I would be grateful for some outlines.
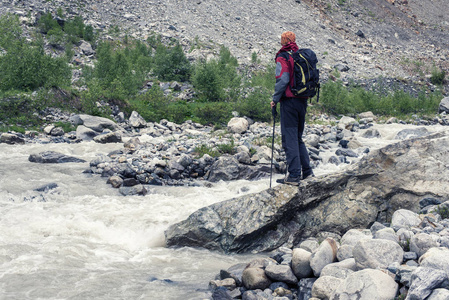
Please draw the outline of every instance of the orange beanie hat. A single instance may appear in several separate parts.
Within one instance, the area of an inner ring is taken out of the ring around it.
[[[290,31],[285,31],[287,32],[283,32],[281,36],[281,44],[284,45],[285,45],[291,42],[295,42],[296,41],[296,37],[294,33]]]

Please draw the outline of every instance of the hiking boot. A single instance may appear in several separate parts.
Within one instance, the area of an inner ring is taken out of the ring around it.
[[[311,171],[303,173],[302,178],[302,180],[304,180],[309,177],[315,177],[314,173],[312,172],[314,171],[309,170]]]
[[[286,184],[298,186],[300,181],[300,177],[293,177],[289,175],[289,176],[286,177],[281,179],[277,179],[276,182],[282,184]]]

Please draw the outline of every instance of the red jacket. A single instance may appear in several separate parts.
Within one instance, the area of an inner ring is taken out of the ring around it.
[[[282,47],[276,55],[276,78],[275,91],[273,97],[273,102],[278,103],[282,97],[295,97],[291,91],[290,87],[292,82],[294,82],[294,61],[291,55],[280,55],[281,53],[290,51],[294,52],[298,51],[299,48],[295,42],[290,42]],[[285,58],[288,57],[288,59]]]

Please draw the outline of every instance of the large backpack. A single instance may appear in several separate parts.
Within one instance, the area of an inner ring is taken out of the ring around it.
[[[310,49],[300,49],[295,52],[290,51],[286,52],[293,57],[294,63],[294,82],[290,82],[290,87],[293,94],[298,97],[305,98],[311,98],[317,95],[317,102],[319,99],[319,91],[320,87],[319,78],[319,71],[316,67],[318,61],[315,53]]]

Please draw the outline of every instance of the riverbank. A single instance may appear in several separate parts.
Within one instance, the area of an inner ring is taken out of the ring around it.
[[[270,171],[272,153],[274,174],[285,174],[285,155],[280,144],[280,125],[275,126],[273,153],[271,148],[272,132],[272,124],[257,122],[245,117],[235,117],[229,121],[227,128],[218,129],[189,121],[179,124],[165,120],[158,122],[146,122],[137,112],[133,112],[129,119],[122,119],[118,122],[103,118],[86,115],[66,115],[56,111],[52,119],[65,119],[73,124],[76,131],[64,132],[64,128],[49,124],[41,133],[32,131],[21,134],[12,132],[0,134],[0,142],[11,144],[26,144],[79,143],[83,141],[93,141],[100,144],[120,144],[115,151],[94,158],[84,172],[102,177],[125,195],[146,193],[144,186],[189,186],[207,186],[214,182],[243,179],[250,180],[269,177]],[[395,118],[380,120],[370,112],[359,114],[357,118],[346,117],[336,118],[325,115],[313,116],[310,124],[306,125],[304,137],[311,159],[313,168],[324,164],[329,169],[337,169],[341,165],[348,165],[357,161],[372,150],[386,144],[379,141],[391,141],[423,136],[439,130],[449,123],[449,117],[443,109],[440,114],[431,119],[413,119],[411,125]],[[448,98],[444,98],[441,103],[446,103]]]
[[[124,195],[106,183],[109,177],[102,177],[100,172],[82,172],[93,169],[90,163],[109,156],[111,166],[118,163],[138,168],[140,162],[157,159],[162,160],[162,151],[171,156],[163,170],[170,175],[170,163],[184,156],[192,156],[192,163],[196,160],[191,149],[204,142],[210,146],[222,143],[230,143],[231,138],[235,139],[234,145],[237,149],[241,142],[268,138],[271,134],[271,124],[250,124],[246,133],[222,133],[214,137],[212,127],[187,129],[192,123],[172,125],[147,123],[144,127],[122,132],[122,143],[102,143],[95,141],[78,141],[76,131],[59,137],[41,133],[33,137],[23,136],[25,144],[0,144],[3,153],[1,199],[3,215],[2,227],[11,229],[2,241],[4,277],[8,279],[2,287],[12,297],[22,297],[25,293],[38,297],[41,290],[49,300],[64,296],[82,299],[134,297],[145,295],[152,298],[156,295],[165,299],[194,299],[211,297],[207,285],[218,271],[238,263],[246,263],[252,260],[245,255],[225,255],[209,251],[190,248],[165,248],[163,232],[171,225],[182,220],[199,208],[234,197],[263,191],[269,187],[269,172],[258,180],[221,180],[213,183],[204,178],[181,178],[176,186],[170,186],[168,181],[162,185],[142,184],[148,190],[146,195]],[[379,124],[373,119],[368,127],[362,122],[345,118],[325,125],[309,124],[307,128],[307,144],[314,161],[316,175],[320,176],[341,170],[364,155],[366,149],[372,150],[408,137],[433,133],[448,128],[441,125]],[[29,156],[50,150],[87,161],[83,163],[43,164],[28,162]],[[138,137],[141,143],[133,152],[119,154],[127,158],[120,163],[120,157],[112,157],[108,154],[124,152],[125,144]],[[21,278],[28,278],[34,282],[28,290],[21,288],[23,280],[15,280],[18,272],[26,272]],[[276,142],[275,151],[276,165],[283,164],[282,152]],[[56,182],[57,188],[42,192],[32,190]],[[268,145],[260,145],[254,155],[268,149],[269,159],[272,151]],[[359,157],[336,155],[338,149],[359,155]],[[268,164],[261,155],[254,165],[261,167]],[[188,138],[191,129],[201,132],[196,138]],[[52,290],[49,281],[60,277]],[[339,144],[343,140],[349,141],[346,149]],[[60,138],[70,141],[61,143],[51,141]],[[110,129],[105,128],[98,135],[108,134]],[[81,266],[88,268],[83,272],[75,271]],[[275,174],[273,179],[280,178],[282,174]],[[220,157],[235,157],[239,153]],[[160,146],[166,150],[153,151]],[[19,231],[13,228],[23,228],[27,232]],[[61,280],[68,275],[72,280]],[[85,281],[88,276],[94,281]],[[276,126],[276,137],[280,134]],[[70,286],[78,286],[76,291]],[[106,279],[110,284],[103,285]]]

